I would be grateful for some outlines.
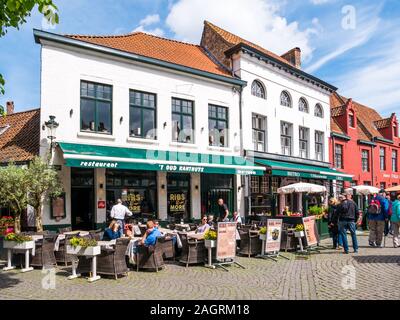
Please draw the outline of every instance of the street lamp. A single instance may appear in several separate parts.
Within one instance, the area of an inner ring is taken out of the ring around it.
[[[59,122],[58,124],[55,120],[56,117],[54,116],[49,116],[49,121],[46,121],[45,124],[48,133],[47,138],[50,139],[50,148],[51,154],[54,147],[53,139],[54,141],[56,138],[56,130],[59,126]]]

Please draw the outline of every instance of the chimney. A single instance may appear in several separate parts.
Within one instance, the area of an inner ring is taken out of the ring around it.
[[[301,69],[301,49],[297,47],[295,48],[294,48],[289,51],[281,56],[283,58],[289,62],[290,64],[299,69]]]
[[[10,115],[14,113],[14,103],[13,101],[10,101],[6,102],[6,107],[7,115]]]

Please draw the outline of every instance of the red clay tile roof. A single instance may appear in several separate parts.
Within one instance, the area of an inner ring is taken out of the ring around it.
[[[40,109],[33,110],[11,114],[4,117],[0,117],[0,128],[8,126],[10,127],[0,135],[0,163],[10,162],[12,160],[16,162],[22,162],[32,160],[35,156],[39,155],[40,139]]]
[[[111,36],[96,36],[74,35],[66,35],[67,37],[86,42],[118,50],[143,56],[156,59],[191,68],[223,76],[232,77],[231,73],[213,60],[209,56],[201,46],[167,39],[140,32],[136,32],[127,35]]]
[[[346,133],[341,128],[337,122],[332,118],[331,119],[331,131],[337,133],[341,134],[346,135]]]
[[[244,39],[213,24],[208,21],[203,22],[210,27],[217,33],[229,44],[233,47],[241,43],[245,44],[259,51],[260,51],[266,55],[276,59],[292,67],[294,66],[287,61],[287,60],[280,56],[258,45]]]
[[[337,117],[345,114],[346,110],[345,106],[341,106],[341,107],[332,108],[331,111],[331,116],[333,117]]]

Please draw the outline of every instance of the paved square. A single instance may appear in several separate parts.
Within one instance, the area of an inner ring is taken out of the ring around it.
[[[94,283],[89,283],[84,279],[66,280],[71,268],[62,267],[55,270],[55,278],[38,270],[24,274],[17,271],[0,272],[0,299],[50,299],[54,300],[77,299],[116,299],[120,300],[131,299],[201,300],[208,299],[228,300],[233,299],[287,299],[302,300],[317,299],[322,300],[371,299],[400,300],[399,286],[400,280],[400,249],[392,249],[392,238],[387,237],[387,248],[371,248],[367,246],[367,236],[359,236],[360,246],[360,253],[345,255],[340,252],[329,249],[313,254],[307,259],[287,253],[291,261],[282,259],[278,262],[253,258],[239,258],[238,260],[246,269],[231,267],[229,273],[220,269],[212,270],[199,266],[185,267],[178,264],[168,264],[161,272],[130,272],[128,276],[115,280],[111,278],[104,278]],[[328,238],[322,244],[330,247],[332,242]],[[349,273],[355,270],[355,283]]]

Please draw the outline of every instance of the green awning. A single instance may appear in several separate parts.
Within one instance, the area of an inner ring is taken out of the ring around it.
[[[89,168],[123,169],[157,171],[185,173],[237,174],[240,175],[263,175],[265,170],[264,166],[257,166],[253,163],[241,157],[233,156],[178,152],[170,151],[140,149],[90,145],[66,143],[60,142],[59,145],[63,152],[66,166],[72,167]]]
[[[296,177],[313,179],[328,180],[348,181],[352,181],[353,176],[348,174],[342,173],[338,171],[328,168],[316,166],[298,164],[280,161],[268,160],[264,159],[256,158],[255,163],[265,166],[271,170],[272,175],[276,176],[291,177]]]

